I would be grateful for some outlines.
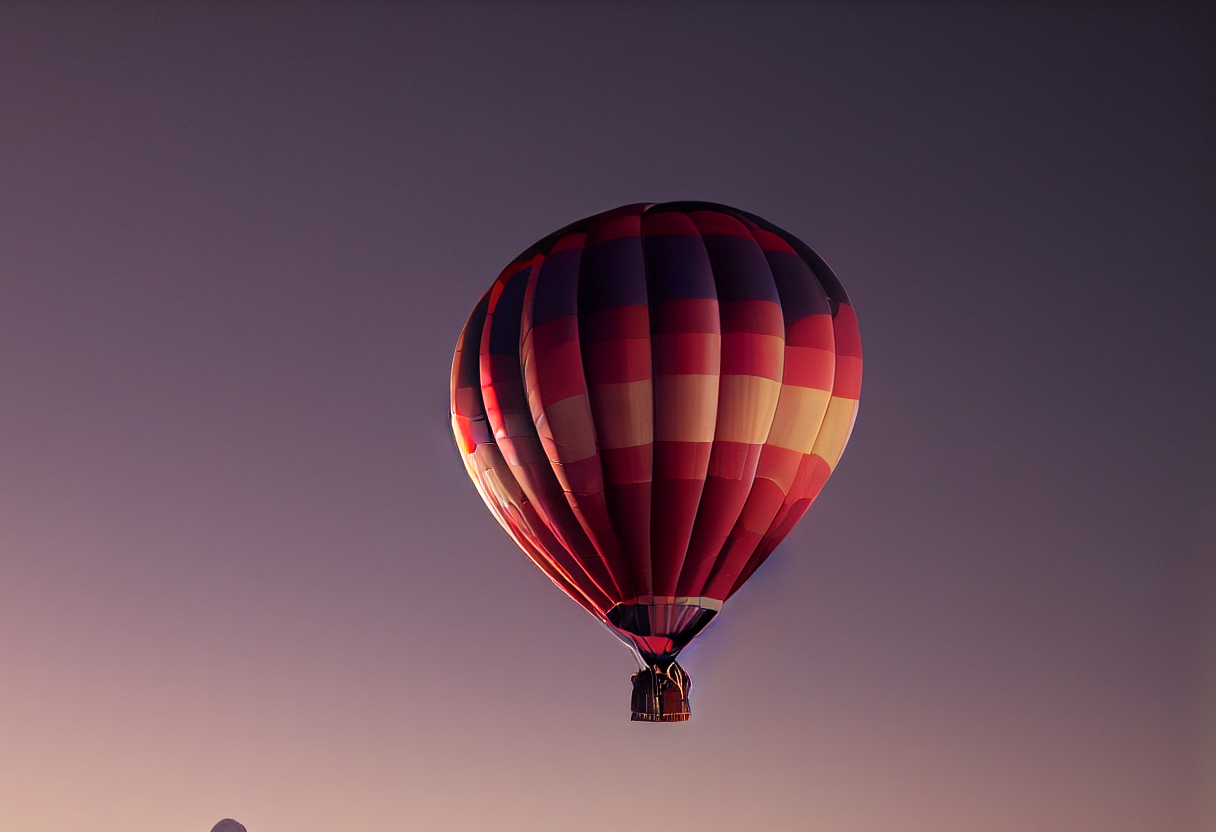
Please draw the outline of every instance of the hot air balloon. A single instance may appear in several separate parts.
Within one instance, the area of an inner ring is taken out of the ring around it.
[[[223,819],[212,828],[211,832],[247,832],[246,828],[243,824],[231,819]]]
[[[753,214],[714,203],[631,204],[575,222],[534,243],[506,267],[474,308],[457,342],[451,377],[452,428],[468,474],[491,512],[523,552],[562,590],[633,649],[642,668],[633,675],[632,720],[671,723],[688,719],[690,679],[675,659],[781,542],[815,499],[841,456],[855,422],[861,382],[861,348],[857,322],[846,292],[825,262],[798,238]]]

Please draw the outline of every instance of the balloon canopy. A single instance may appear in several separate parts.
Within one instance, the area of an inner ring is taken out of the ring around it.
[[[237,821],[230,819],[223,819],[212,828],[211,832],[247,832],[246,827]]]
[[[825,262],[801,240],[755,215],[713,203],[632,204],[581,220],[536,242],[506,267],[473,310],[458,340],[451,380],[452,427],[469,475],[493,515],[523,551],[552,581],[635,650],[646,667],[634,679],[634,718],[651,721],[686,720],[688,676],[673,660],[771,553],[813,502],[842,455],[856,417],[861,379],[861,347],[856,318],[845,290]]]

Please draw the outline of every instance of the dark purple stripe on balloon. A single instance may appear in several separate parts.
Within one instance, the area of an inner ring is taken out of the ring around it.
[[[543,264],[537,279],[533,302],[533,326],[537,327],[558,317],[578,314],[578,275],[582,248],[564,248],[549,255]]]

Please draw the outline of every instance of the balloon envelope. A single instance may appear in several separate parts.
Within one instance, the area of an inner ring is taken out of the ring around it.
[[[861,348],[856,319],[844,289],[824,261],[799,239],[755,215],[717,204],[685,202],[626,206],[575,222],[531,246],[507,266],[475,307],[458,340],[451,380],[452,429],[470,477],[495,517],[523,551],[553,582],[636,650],[648,665],[670,663],[779,544],[814,500],[841,456],[856,417],[861,379]]]
[[[211,832],[247,832],[246,827],[237,821],[230,819],[223,819],[212,828]]]

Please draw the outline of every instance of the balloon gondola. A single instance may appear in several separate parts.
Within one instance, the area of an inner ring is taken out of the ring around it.
[[[781,542],[815,499],[840,458],[854,425],[861,383],[861,347],[856,318],[845,290],[825,262],[801,240],[756,215],[713,203],[632,204],[581,220],[544,237],[511,262],[473,309],[458,340],[451,377],[452,428],[469,475],[487,506],[519,547],[559,587],[634,650],[643,668],[633,676],[633,720],[670,723],[689,719],[689,676],[675,659]]]

